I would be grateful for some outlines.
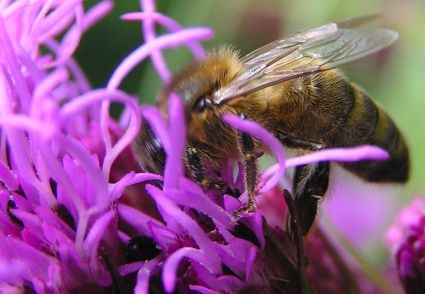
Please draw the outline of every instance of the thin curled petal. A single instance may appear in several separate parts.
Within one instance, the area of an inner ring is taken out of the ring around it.
[[[123,176],[119,181],[114,184],[112,184],[112,188],[110,194],[110,199],[111,201],[115,201],[119,199],[123,194],[125,189],[130,186],[136,184],[142,183],[148,181],[154,181],[152,180],[162,181],[163,177],[159,175],[150,173],[139,173],[135,174],[134,172],[130,172],[129,174]]]
[[[18,188],[19,184],[17,180],[16,175],[7,167],[3,161],[0,161],[0,181],[10,190],[15,190]]]
[[[151,53],[151,59],[156,70],[159,76],[164,83],[168,83],[171,77],[171,74],[165,61],[162,53],[160,49],[154,48]],[[148,43],[156,38],[155,26],[155,22],[152,18],[148,18],[148,19],[144,21],[142,27],[143,29],[144,37]],[[153,0],[140,0],[142,10],[148,13],[152,13],[156,10],[155,3]]]
[[[84,241],[84,245],[85,249],[92,257],[96,257],[97,252],[98,250],[99,242],[101,241],[102,237],[107,229],[109,224],[112,220],[114,216],[113,212],[109,211],[98,218],[91,228],[87,235],[86,239]]]
[[[144,264],[144,265],[139,271],[137,275],[137,283],[134,290],[134,293],[139,294],[145,294],[149,293],[149,280],[153,272],[157,266],[159,262],[158,260],[154,259],[150,261]]]
[[[157,220],[151,217],[132,207],[128,206],[124,204],[120,204],[118,207],[118,212],[121,218],[126,222],[130,224],[140,233],[146,236],[152,237],[150,228],[149,227],[152,222],[160,227],[165,226]]]
[[[183,164],[183,160],[182,160],[186,142],[185,140],[186,132],[186,128],[184,114],[184,110],[183,105],[179,97],[173,94],[171,94],[169,102],[169,113],[170,118],[169,127],[170,140],[174,143],[172,147],[166,150],[168,156],[165,167],[164,176],[164,189],[175,188],[177,187],[179,178],[184,176]]]
[[[193,29],[188,29],[171,34],[161,36],[137,49],[122,61],[119,66],[114,72],[109,80],[107,87],[109,89],[114,89],[118,88],[125,76],[154,50],[159,49],[171,48],[185,45],[188,41],[197,40],[201,41],[209,39],[212,35],[212,30],[205,28],[191,28]]]
[[[189,288],[191,290],[197,292],[195,293],[208,294],[217,294],[217,291],[211,289],[206,287],[195,285],[190,285]]]
[[[288,159],[286,162],[286,168],[288,168],[307,164],[312,163],[324,161],[343,162],[355,162],[361,160],[385,160],[389,158],[388,152],[381,148],[376,146],[368,145],[362,145],[362,146],[342,148],[331,148],[323,150],[316,151],[308,154]],[[265,179],[273,175],[280,168],[277,164],[268,168],[262,175],[262,179]]]
[[[188,247],[184,247],[177,250],[170,256],[168,258],[164,264],[162,279],[164,284],[164,286],[167,292],[173,292],[175,287],[177,276],[177,269],[180,263],[183,258],[188,258],[198,262],[201,264],[204,264],[208,263],[206,259],[205,253],[198,249]]]
[[[160,13],[156,12],[132,12],[134,13],[129,13],[122,15],[121,19],[125,20],[136,21],[134,20],[143,21],[149,19],[153,20],[159,24],[167,28],[170,32],[175,32],[179,31],[183,29],[183,27],[179,25],[176,21],[169,17]],[[202,59],[205,55],[205,51],[203,47],[197,42],[188,42],[188,46],[192,52],[196,59]]]
[[[24,276],[28,274],[28,270],[26,264],[22,261],[18,259],[9,260],[1,259],[0,260],[0,280],[4,283],[11,283],[11,284],[20,282],[22,276]]]
[[[342,162],[356,162],[362,160],[385,160],[389,158],[388,152],[381,148],[376,146],[368,145],[362,145],[362,146],[346,148],[335,148],[327,149],[311,153],[287,160],[286,165],[288,167],[292,167],[302,165],[313,162],[327,161]]]
[[[195,241],[198,247],[204,252],[208,252],[209,258],[205,264],[209,268],[211,272],[220,272],[220,264],[217,252],[216,251],[214,242],[208,238],[208,237],[203,231],[199,224],[187,214],[180,209],[177,205],[167,198],[165,193],[154,186],[150,185],[147,185],[146,189],[154,199],[158,207],[158,209],[163,217],[169,228],[177,230],[182,234],[190,234],[191,238]]]

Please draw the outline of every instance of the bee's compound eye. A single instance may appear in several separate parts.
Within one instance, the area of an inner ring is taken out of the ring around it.
[[[212,103],[210,99],[206,97],[200,97],[195,103],[193,109],[193,111],[197,112],[201,112],[208,108],[212,105]]]

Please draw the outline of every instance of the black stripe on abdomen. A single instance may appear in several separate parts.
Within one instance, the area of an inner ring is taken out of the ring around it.
[[[355,104],[346,124],[346,131],[343,136],[345,142],[341,142],[343,146],[354,146],[366,144],[375,145],[385,149],[390,155],[390,159],[383,161],[375,161],[369,160],[356,163],[346,163],[342,165],[348,170],[368,181],[375,182],[403,182],[407,181],[409,173],[409,155],[406,143],[401,133],[390,117],[386,114],[382,108],[377,105],[361,90],[354,85],[355,95]]]

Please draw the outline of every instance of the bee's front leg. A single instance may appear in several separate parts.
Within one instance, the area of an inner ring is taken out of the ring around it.
[[[187,168],[191,178],[203,186],[207,186],[208,182],[208,181],[205,168],[203,163],[201,159],[201,156],[197,148],[192,147],[188,147],[186,150],[186,156]]]
[[[185,160],[187,168],[187,172],[189,173],[189,177],[199,183],[202,187],[210,189],[215,189],[221,193],[225,193],[234,196],[239,196],[239,192],[238,189],[233,189],[222,179],[218,177],[211,178],[207,176],[207,171],[205,167],[208,156],[200,150],[194,147],[188,147],[186,150],[186,156]]]

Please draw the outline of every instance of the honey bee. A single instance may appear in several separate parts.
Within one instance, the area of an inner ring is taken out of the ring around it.
[[[218,167],[229,159],[242,159],[244,163],[245,184],[249,199],[246,210],[255,208],[254,194],[257,176],[257,153],[268,149],[253,138],[228,126],[222,119],[223,114],[233,114],[255,121],[275,136],[285,147],[294,149],[298,152],[309,152],[325,148],[358,146],[364,144],[380,146],[390,154],[389,159],[384,161],[367,160],[354,163],[338,163],[347,170],[368,182],[406,182],[409,174],[409,152],[402,134],[387,113],[358,86],[350,82],[336,67],[366,56],[389,46],[398,39],[398,34],[392,30],[358,27],[370,18],[364,17],[348,21],[331,23],[302,31],[268,44],[240,58],[234,50],[223,48],[213,51],[204,58],[189,65],[176,75],[160,94],[156,102],[163,115],[167,117],[168,96],[175,92],[183,101],[187,126],[187,148],[185,159],[188,176],[205,186],[215,181],[208,176],[204,166]],[[328,188],[329,170],[328,161],[296,167],[293,182],[294,201],[300,221],[303,235],[308,232],[315,219],[318,202],[325,194]],[[139,162],[145,170],[162,173],[166,156],[160,142],[154,135],[148,125],[144,124],[134,146]]]

